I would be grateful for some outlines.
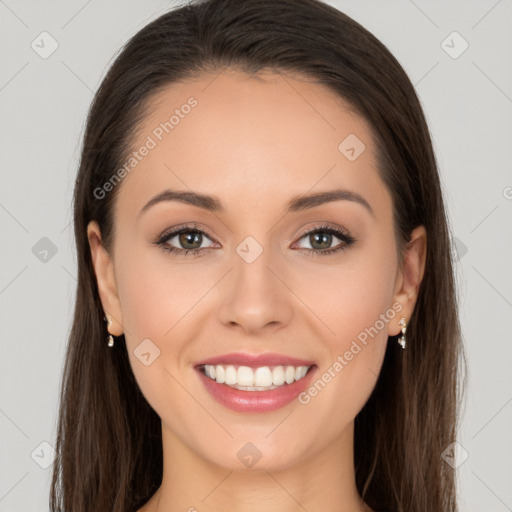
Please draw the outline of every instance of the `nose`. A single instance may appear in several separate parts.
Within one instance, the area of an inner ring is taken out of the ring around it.
[[[218,313],[220,321],[226,326],[237,327],[248,334],[257,334],[264,329],[279,329],[288,324],[293,316],[291,297],[292,293],[285,283],[287,281],[285,273],[271,257],[271,252],[265,249],[253,262],[248,262],[237,254],[233,257],[234,267],[225,280],[221,294],[222,298]]]

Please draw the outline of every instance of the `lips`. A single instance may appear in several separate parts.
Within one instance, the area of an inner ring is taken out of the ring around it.
[[[253,368],[265,366],[310,366],[315,364],[315,362],[311,360],[306,360],[273,353],[256,354],[240,353],[228,353],[230,354],[221,355],[206,359],[196,364],[196,367],[206,365],[215,365],[219,364],[230,365],[248,366]]]
[[[297,399],[298,395],[310,385],[316,373],[317,367],[313,361],[301,359],[273,353],[269,353],[256,355],[244,353],[231,353],[206,359],[197,364],[195,368],[204,387],[213,399],[227,408],[237,412],[247,412],[260,413],[269,412],[284,407]],[[294,367],[308,369],[307,373],[294,382],[268,387],[259,388],[251,386],[239,389],[223,381],[217,382],[205,373],[205,365],[211,369],[216,366],[219,371],[219,365],[228,368],[233,372],[233,367],[239,367],[241,372],[242,367],[256,368],[260,369],[267,366],[267,373],[270,367]]]
[[[274,389],[266,391],[246,391],[233,388],[226,385],[218,383],[206,376],[200,371],[197,372],[204,387],[213,399],[227,408],[235,412],[252,413],[262,413],[274,411],[283,407],[298,399],[298,397],[303,391],[309,387],[316,374],[317,367],[313,366],[303,378],[291,384],[285,384]]]

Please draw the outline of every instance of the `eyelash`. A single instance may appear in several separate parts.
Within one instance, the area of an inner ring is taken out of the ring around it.
[[[336,247],[324,250],[306,249],[299,249],[299,251],[309,253],[315,256],[320,255],[325,256],[345,250],[358,240],[357,239],[338,228],[326,225],[322,225],[315,228],[302,234],[299,238],[300,241],[305,236],[320,232],[333,235],[345,242]],[[205,235],[210,239],[213,238],[197,226],[192,224],[180,228],[169,232],[164,232],[154,243],[163,250],[169,253],[186,256],[193,252],[192,257],[197,257],[201,252],[212,248],[192,249],[181,249],[167,245],[167,243],[170,239],[177,235],[184,233],[199,233]]]

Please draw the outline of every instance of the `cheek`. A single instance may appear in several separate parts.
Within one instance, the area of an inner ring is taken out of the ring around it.
[[[346,257],[338,266],[317,267],[314,272],[304,273],[298,282],[297,294],[310,306],[314,314],[307,315],[324,348],[316,386],[308,391],[303,401],[310,403],[313,415],[321,415],[322,411],[334,411],[333,416],[340,422],[355,416],[369,397],[379,374],[387,345],[389,322],[395,322],[398,314],[392,306],[395,279],[396,263],[394,248],[384,249],[376,245],[370,249],[365,249]]]
[[[173,262],[172,257],[157,247],[147,247],[135,248],[133,244],[124,244],[133,247],[131,251],[119,251],[119,254],[125,254],[116,265],[119,298],[121,303],[126,342],[132,368],[136,379],[144,395],[154,407],[160,400],[164,404],[170,395],[179,397],[182,391],[171,376],[181,374],[189,361],[186,350],[198,328],[197,316],[201,310],[202,300],[217,280],[205,266],[189,261]],[[143,359],[153,361],[150,365],[146,366]],[[149,353],[149,357],[141,355]]]
[[[396,261],[392,246],[388,249],[375,243],[373,247],[367,247],[342,255],[337,264],[329,265],[310,265],[293,278],[295,283],[294,291],[312,311],[311,321],[323,329],[317,333],[330,345],[331,349],[344,350],[350,346],[350,341],[358,338],[364,340],[364,333],[376,324],[379,334],[372,330],[374,337],[387,338],[387,325],[379,321],[380,315],[388,312],[388,316],[395,313],[391,307],[395,282]]]
[[[118,290],[121,303],[124,325],[133,343],[139,342],[145,338],[154,338],[158,340],[172,340],[173,329],[190,313],[193,315],[193,307],[207,291],[210,281],[198,265],[185,261],[181,264],[173,263],[173,257],[158,247],[141,247],[130,252],[116,264],[116,275],[118,275]]]
[[[165,252],[156,247],[126,252],[115,272],[118,278],[118,290],[121,303],[127,349],[131,367],[135,378],[142,393],[148,402],[163,419],[170,410],[179,417],[187,418],[187,407],[190,408],[190,398],[184,391],[182,379],[184,364],[182,353],[186,346],[189,338],[183,334],[187,329],[187,321],[194,321],[194,306],[206,292],[205,276],[193,271],[193,265],[171,265]],[[175,425],[177,429],[182,427]]]

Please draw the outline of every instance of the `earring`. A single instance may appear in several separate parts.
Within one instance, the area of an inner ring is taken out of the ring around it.
[[[108,347],[112,348],[114,345],[114,339],[112,335],[113,334],[109,334],[108,339]],[[108,321],[108,326],[110,326],[112,322],[109,316]],[[104,317],[105,320],[108,320],[106,319],[108,318]],[[107,328],[108,330],[108,327]]]
[[[400,338],[399,337],[398,342],[402,347],[402,349],[405,349],[406,345],[406,336],[405,338],[407,323],[406,325],[405,318],[402,317],[398,323],[398,324],[402,326],[401,330],[402,334]]]

